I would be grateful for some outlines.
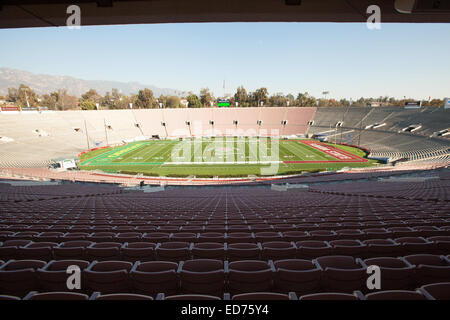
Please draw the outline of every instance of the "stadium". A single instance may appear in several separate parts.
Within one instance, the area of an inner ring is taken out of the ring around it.
[[[408,102],[404,107],[351,104],[347,106],[305,106],[174,108],[57,111],[40,109],[3,108],[0,113],[0,300],[418,300],[450,300],[450,109],[447,105],[425,106]]]

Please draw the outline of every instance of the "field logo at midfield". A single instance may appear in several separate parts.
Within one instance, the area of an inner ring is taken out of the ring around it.
[[[269,139],[267,130],[260,130],[258,137],[254,129],[244,130],[227,130],[225,136],[218,129],[203,131],[201,122],[193,122],[193,128],[194,138],[179,144],[171,150],[170,164],[211,164],[215,165],[222,164],[238,164],[261,165],[260,171],[261,175],[274,175],[278,173],[279,165],[281,163],[279,155],[279,130],[271,130]],[[183,129],[179,129],[172,133],[173,136],[187,136],[190,134]],[[204,136],[214,136],[214,140],[210,141],[203,150]],[[246,155],[246,145],[248,145],[248,158]]]
[[[119,149],[119,150],[113,153],[108,155],[107,158],[114,159],[124,154],[132,151],[144,145],[144,143],[137,143],[127,147]]]

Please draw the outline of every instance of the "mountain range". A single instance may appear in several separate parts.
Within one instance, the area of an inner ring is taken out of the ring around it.
[[[136,82],[125,82],[97,80],[85,80],[67,76],[37,74],[26,71],[8,68],[0,68],[0,95],[6,95],[10,87],[18,88],[22,84],[27,85],[40,95],[62,89],[67,89],[68,93],[79,97],[90,89],[94,89],[103,96],[107,92],[111,92],[112,88],[116,88],[123,94],[130,95],[128,94],[136,93],[140,90],[146,88],[152,90],[155,97],[159,97],[161,94],[166,95],[176,95],[180,96],[182,92],[177,90],[166,88],[160,88],[153,85],[147,85]]]

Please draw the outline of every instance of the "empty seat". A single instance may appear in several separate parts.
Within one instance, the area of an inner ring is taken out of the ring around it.
[[[86,240],[89,235],[89,233],[85,232],[68,232],[59,240],[63,242],[74,241],[79,241]]]
[[[5,241],[11,238],[15,233],[16,232],[10,231],[0,231],[0,241]]]
[[[156,251],[157,259],[160,260],[171,261],[176,262],[190,259],[190,244],[187,242],[165,242],[156,247]]]
[[[301,296],[300,296],[299,300],[359,300],[357,296],[353,294],[339,293],[316,293],[314,294],[309,294]]]
[[[155,260],[155,252],[156,244],[148,242],[132,242],[130,243],[125,243],[122,248],[121,253],[121,259],[126,261],[133,262],[139,261],[143,262]]]
[[[364,232],[366,239],[387,239],[391,237],[392,237],[392,233],[388,231],[384,228],[366,228],[361,230]]]
[[[196,233],[182,232],[173,233],[170,239],[171,241],[184,242],[196,242],[197,240],[197,235]]]
[[[130,283],[128,275],[129,272],[133,266],[133,264],[129,262],[119,261],[100,261],[102,262],[93,261],[84,271],[86,290],[90,293],[97,291],[107,294],[108,293],[116,293],[129,292],[130,287]]]
[[[271,242],[278,241],[282,240],[282,236],[280,232],[259,232],[255,233],[255,238],[257,242],[262,242],[260,243],[267,242]]]
[[[45,266],[47,262],[36,260],[10,260],[0,267],[0,292],[3,294],[24,297],[29,292],[38,289],[38,280],[36,270]]]
[[[145,233],[142,237],[142,241],[150,242],[155,243],[160,243],[169,241],[170,235],[170,233],[158,232],[148,232],[150,233]]]
[[[116,235],[115,233],[111,232],[94,232],[86,239],[89,240],[93,242],[110,242],[114,241],[113,239]]]
[[[273,231],[273,229],[271,225],[267,224],[253,224],[255,225],[250,225],[250,230],[256,234],[257,233],[264,232],[268,232]]]
[[[134,294],[130,293],[126,293],[106,294],[94,293],[91,298],[91,300],[116,300],[120,301],[133,300],[145,300],[149,301],[153,300],[153,297],[146,295]]]
[[[222,300],[218,297],[209,295],[189,294],[174,295],[170,296],[166,296],[163,294],[162,294],[160,299],[163,300],[193,300],[197,301],[204,300],[214,300],[212,301],[218,300]]]
[[[70,292],[51,292],[39,293],[35,291],[34,292],[30,292],[24,299],[25,300],[35,300],[39,301],[50,300],[54,301],[55,300],[89,300],[89,299],[88,295],[80,293]]]
[[[361,290],[365,285],[367,277],[366,269],[363,262],[358,258],[354,258],[350,256],[323,256],[325,257],[320,257],[315,260],[318,265],[323,271],[323,283],[326,289],[330,291],[349,293],[357,290]]]
[[[178,263],[163,261],[152,261],[141,263],[137,262],[133,267],[130,273],[130,277],[133,290],[141,294],[154,296],[158,293],[164,293],[168,295],[172,295],[178,293],[178,282],[177,275]]]
[[[40,242],[60,242],[61,238],[65,235],[64,234],[63,232],[43,232],[35,237],[34,237],[33,241]]]
[[[203,233],[200,233],[198,237],[198,242],[211,242],[224,243],[225,241],[225,235],[224,233],[212,232],[207,232]]]
[[[443,233],[439,228],[435,226],[430,225],[428,226],[417,226],[413,228],[415,235],[418,236],[425,237],[425,238],[437,236],[441,235]]]
[[[285,233],[283,232],[295,231],[296,229],[296,227],[292,224],[284,223],[282,224],[274,224],[273,227],[274,231],[280,232]]]
[[[54,259],[59,260],[69,260],[73,259],[75,260],[79,260],[84,258],[84,253],[85,249],[93,244],[93,242],[85,240],[78,240],[76,241],[69,241],[63,242],[58,246],[53,248]]]
[[[199,259],[197,260],[190,260],[180,263],[179,272],[181,288],[181,293],[208,294],[206,295],[222,296],[224,289],[225,278],[224,267],[224,262],[220,260],[204,259]]]
[[[419,290],[422,294],[423,294],[430,300],[450,300],[450,282],[442,282],[440,283],[435,283],[422,286]]]
[[[277,260],[295,258],[297,249],[293,243],[289,242],[277,241],[272,242],[266,242],[262,243],[262,260]]]
[[[234,232],[232,233],[228,233],[226,239],[227,243],[246,243],[255,242],[255,239],[253,233],[245,232]]]
[[[294,292],[298,295],[302,295],[319,291],[321,283],[321,276],[322,272],[311,260],[293,259],[288,259],[284,260],[279,260],[274,262],[274,267],[276,271],[274,279],[274,287],[275,291],[285,293]]]
[[[93,260],[104,261],[113,261],[120,260],[120,249],[123,245],[121,243],[113,242],[102,242],[98,243],[95,243],[85,249],[85,259],[89,261],[95,261]]]
[[[291,300],[291,297],[287,294],[276,293],[268,292],[256,292],[254,293],[245,293],[234,295],[233,296],[231,300],[239,301],[242,300],[257,300],[261,301],[268,300]]]
[[[226,260],[226,244],[222,243],[210,242],[204,242],[202,243],[196,243],[192,245],[191,249],[191,253],[194,259],[213,259]]]
[[[291,241],[295,242],[299,241],[306,240],[310,237],[309,236],[308,232],[304,231],[285,231],[287,232],[283,232],[283,238],[287,241]]]
[[[52,242],[36,242],[28,244],[24,247],[19,247],[18,251],[22,259],[26,259],[33,260],[38,259],[40,260],[49,261],[53,259],[53,254],[52,249],[58,245],[58,243]]]
[[[81,271],[85,269],[89,266],[89,262],[81,260],[61,260],[59,261],[51,261],[46,265],[42,268],[36,271],[40,286],[43,291],[69,291],[67,284],[67,280],[69,276],[66,272],[69,266],[78,266]]]
[[[333,240],[335,241],[331,241],[328,243],[332,246],[333,252],[333,254],[338,255],[345,255],[357,257],[361,257],[366,249],[366,245],[362,243],[358,240]]]
[[[450,277],[450,264],[443,257],[438,255],[424,254],[419,254],[415,255],[404,256],[404,260],[411,264],[415,266],[416,279],[416,283],[420,285],[449,281]]]
[[[228,261],[245,260],[255,260],[260,259],[261,253],[262,248],[261,248],[260,244],[250,243],[232,243],[228,245],[227,251]]]
[[[389,290],[385,291],[382,291],[370,293],[365,296],[366,301],[367,300],[426,300],[426,297],[421,293],[416,291],[396,290]]]
[[[411,255],[419,253],[428,253],[433,252],[434,247],[434,243],[430,242],[425,239],[421,237],[403,237],[399,238],[394,239],[396,242],[401,244],[405,253],[405,255]]]
[[[302,241],[296,242],[297,250],[297,257],[303,259],[311,259],[331,254],[331,247],[328,242],[324,241],[319,241],[312,240],[308,241]]]
[[[266,292],[271,290],[272,275],[274,271],[273,267],[268,262],[252,260],[246,260],[244,261],[234,261],[229,264],[228,277],[228,292],[234,295],[234,294],[250,292]]]
[[[125,232],[121,233],[118,233],[116,237],[113,240],[113,241],[121,243],[130,242],[137,242],[141,241],[142,237],[142,233],[136,232]]]
[[[408,263],[403,260],[398,258],[388,257],[379,257],[377,258],[372,258],[364,260],[364,262],[367,266],[374,265],[380,267],[381,275],[381,290],[398,290],[403,289],[405,290],[414,288],[414,267]]]
[[[395,257],[399,255],[401,251],[401,244],[397,243],[390,239],[370,239],[362,242],[367,246],[365,252],[363,256],[368,258],[373,257]]]
[[[450,236],[433,236],[435,237],[431,237],[427,238],[428,241],[434,243],[435,251],[436,254],[442,254],[444,255],[450,252]]]
[[[309,232],[311,240],[325,241],[329,241],[336,240],[338,237],[337,233],[335,231],[331,230],[313,230]]]
[[[14,239],[19,240],[33,240],[38,234],[39,236],[39,232],[31,231],[21,231],[23,232],[18,232],[14,234],[15,235],[9,237],[9,239],[14,240]]]
[[[366,237],[365,233],[358,229],[341,229],[343,230],[337,230],[336,232],[337,234],[337,238],[340,240],[356,240],[363,241]]]
[[[388,231],[392,233],[392,237],[396,238],[401,237],[407,237],[414,236],[416,235],[416,231],[415,231],[410,227],[390,227],[392,228],[387,228],[387,232]]]

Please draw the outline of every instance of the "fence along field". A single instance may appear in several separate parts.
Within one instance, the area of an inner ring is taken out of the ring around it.
[[[156,176],[187,176],[194,175],[198,177],[232,177],[254,175],[277,175],[298,173],[305,171],[337,170],[346,167],[362,167],[374,165],[376,161],[365,159],[365,152],[353,147],[327,144],[312,140],[267,138],[249,137],[243,138],[235,137],[195,138],[181,141],[167,140],[154,140],[134,142],[121,146],[84,153],[81,157],[80,168],[86,170],[100,170],[112,173],[142,174]]]

